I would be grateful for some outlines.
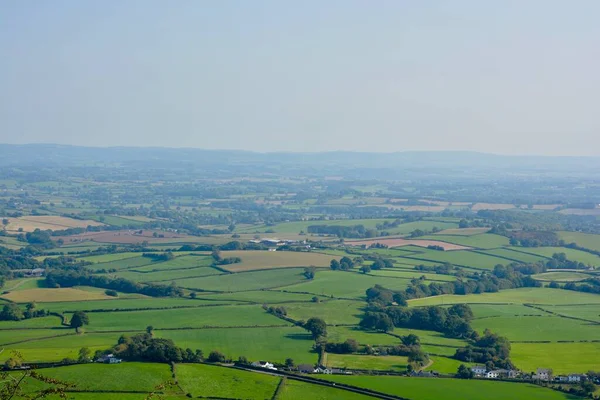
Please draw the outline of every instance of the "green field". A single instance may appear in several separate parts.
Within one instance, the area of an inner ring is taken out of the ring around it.
[[[157,329],[190,327],[197,328],[210,326],[215,327],[244,326],[261,326],[286,325],[287,323],[267,313],[259,305],[249,305],[239,306],[221,306],[179,309],[175,310],[154,310],[142,311],[89,313],[90,324],[85,329],[90,332],[99,331],[141,331],[151,324]]]
[[[228,292],[257,290],[265,288],[275,288],[287,286],[307,280],[302,274],[303,268],[289,268],[283,269],[260,271],[243,272],[232,274],[177,280],[173,280],[179,286],[193,290],[220,291]]]
[[[484,233],[470,236],[458,235],[451,235],[437,234],[418,238],[421,239],[438,240],[470,247],[481,249],[491,249],[510,245],[508,237],[492,234]]]
[[[600,343],[512,343],[511,360],[522,370],[528,372],[534,371],[538,368],[552,368],[555,374],[584,373],[591,370],[596,371],[600,369]]]
[[[549,257],[556,253],[565,253],[568,259],[572,261],[582,262],[587,265],[591,265],[596,267],[600,266],[600,256],[579,250],[572,249],[563,247],[539,247],[537,248],[518,248],[523,252]]]
[[[268,375],[208,365],[196,364],[180,364],[176,366],[176,374],[179,384],[186,393],[190,393],[194,397],[202,396],[207,397],[243,399],[271,399],[279,383],[280,378]]]
[[[307,320],[312,317],[319,317],[323,319],[329,324],[352,324],[357,325],[363,313],[364,302],[340,300],[331,300],[318,303],[295,303],[285,305],[288,316],[296,320]]]
[[[487,254],[494,256],[502,257],[507,259],[507,263],[513,262],[530,263],[535,263],[541,261],[548,261],[545,257],[528,253],[523,252],[516,250],[518,248],[498,248],[494,249],[491,249],[484,251]]]
[[[565,316],[579,318],[584,319],[589,321],[593,321],[600,322],[600,307],[597,305],[569,305],[565,306],[543,306],[542,309],[552,312]]]
[[[600,296],[587,293],[568,291],[559,289],[539,288],[522,288],[518,289],[511,289],[493,293],[473,294],[461,296],[462,295],[444,295],[426,298],[411,300],[409,302],[409,306],[438,305],[464,303],[507,303],[524,304],[522,303],[555,305],[566,304],[600,304]]]
[[[338,376],[332,375],[323,378],[331,381],[361,387],[408,398],[412,400],[437,400],[442,399],[479,400],[483,398],[490,400],[503,400],[507,399],[516,400],[541,400],[578,399],[576,397],[530,384],[485,381],[483,380],[429,379],[377,376]]]
[[[397,356],[374,356],[366,355],[344,354],[336,354],[328,353],[326,366],[330,367],[367,370],[378,370],[401,371],[405,371],[408,364],[407,357]]]
[[[440,251],[432,250],[424,248],[420,248],[417,254],[407,256],[405,259],[433,261],[440,263],[448,262],[454,265],[480,269],[492,269],[499,264],[505,265],[510,263],[510,261],[501,258],[475,252],[468,250]]]
[[[571,282],[575,282],[587,279],[593,276],[583,273],[567,271],[561,271],[557,272],[549,272],[538,274],[532,275],[532,277],[538,280],[542,281]]]
[[[571,340],[575,341],[584,340],[595,340],[600,338],[600,324],[593,325],[586,322],[553,316],[505,316],[503,317],[496,317],[474,320],[471,325],[480,332],[487,328],[491,329],[494,332],[507,337],[513,342],[518,341],[560,341]]]
[[[565,241],[567,244],[571,243],[575,243],[579,246],[585,248],[597,251],[600,251],[600,235],[590,234],[578,232],[574,232],[560,231],[558,234],[560,239]]]
[[[284,290],[298,292],[306,292],[318,295],[348,298],[361,299],[365,297],[365,291],[369,288],[377,284],[383,285],[389,289],[400,290],[405,289],[410,283],[410,279],[394,279],[365,275],[355,272],[333,271],[317,271],[314,279],[309,281],[305,280],[301,283],[291,286],[286,287]]]
[[[306,330],[296,327],[286,327],[284,328],[227,328],[190,330],[154,331],[157,337],[173,339],[177,345],[184,348],[202,349],[207,356],[211,351],[216,350],[235,360],[240,356],[246,356],[251,362],[265,359],[274,362],[284,363],[286,358],[291,358],[297,363],[316,363],[318,355],[312,351],[313,341]]]
[[[277,400],[304,400],[308,399],[313,400],[361,400],[372,399],[372,397],[344,390],[301,382],[293,380],[287,379],[285,383],[278,394]]]

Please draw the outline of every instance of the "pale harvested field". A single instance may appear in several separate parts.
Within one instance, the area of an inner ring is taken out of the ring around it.
[[[157,234],[164,235],[164,238],[153,237],[154,230],[143,230],[143,234],[137,234],[135,230],[121,230],[117,231],[88,232],[77,235],[62,237],[66,245],[78,242],[91,241],[103,243],[121,243],[132,244],[139,243],[146,241],[149,243],[162,243],[198,241],[198,238],[186,235],[167,232],[157,231]],[[53,238],[58,240],[61,236],[58,236]]]
[[[220,253],[223,258],[232,257],[240,257],[243,261],[240,263],[220,266],[228,271],[237,272],[290,267],[306,267],[310,266],[321,267],[328,267],[332,259],[340,257],[316,253],[304,252],[276,251],[224,251]]]
[[[533,205],[533,209],[538,210],[553,210],[561,205],[557,204],[545,204],[543,205]]]
[[[467,250],[472,248],[470,247],[433,240],[422,240],[416,239],[412,240],[399,238],[390,238],[388,239],[382,239],[362,240],[352,241],[346,240],[344,243],[348,245],[359,246],[365,245],[369,246],[376,243],[384,244],[390,247],[399,247],[412,245],[421,247],[436,246],[442,246],[446,251],[453,250]]]
[[[487,232],[491,228],[452,228],[450,229],[446,229],[442,231],[435,233],[435,235],[451,235],[466,236],[470,236],[479,234]]]
[[[28,289],[11,292],[0,297],[17,303],[36,302],[51,302],[74,301],[96,300],[107,299],[114,299],[116,298],[105,295],[102,291],[88,291],[72,288],[66,288],[46,289],[41,288],[37,289]]]
[[[91,220],[81,220],[59,216],[23,216],[25,217],[13,218],[8,218],[9,222],[7,227],[7,231],[17,232],[21,227],[24,232],[32,232],[36,229],[45,230],[63,230],[69,228],[85,228],[90,225],[93,226],[100,226],[104,224]]]
[[[408,211],[412,211],[433,212],[439,212],[443,211],[448,207],[434,205],[430,206],[418,205],[414,206],[397,204],[374,204],[370,205],[360,206],[361,207],[375,206],[376,207],[383,207],[387,208]]]
[[[498,203],[477,203],[473,205],[472,209],[473,211],[484,210],[501,210],[512,209],[516,207],[512,204]]]

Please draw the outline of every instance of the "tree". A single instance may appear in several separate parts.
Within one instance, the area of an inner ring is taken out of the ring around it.
[[[23,319],[24,315],[22,311],[17,304],[13,303],[5,304],[0,315],[0,320],[11,321],[9,320],[16,321]]]
[[[146,327],[146,331],[149,335],[153,336],[154,330],[153,325],[152,327],[151,325]]]
[[[327,330],[325,321],[323,319],[316,317],[312,317],[303,325],[304,329],[305,329],[311,332],[313,339],[318,339],[319,337],[323,337],[327,336]]]
[[[247,365],[250,364],[247,358],[248,357],[243,356],[239,356],[238,359],[237,364],[243,365]]]
[[[287,368],[291,368],[294,367],[295,364],[293,359],[291,358],[286,358],[285,363],[285,364]]]
[[[375,329],[385,332],[388,332],[393,331],[394,327],[393,323],[390,317],[386,314],[382,314],[375,326]]]
[[[76,329],[76,331],[79,331],[79,328],[85,325],[89,325],[89,318],[87,314],[85,312],[81,311],[75,311],[72,316],[71,319],[70,323],[70,327]]]
[[[330,268],[333,270],[339,270],[340,268],[340,262],[338,260],[334,259],[330,261]]]
[[[473,371],[468,367],[463,364],[461,364],[458,369],[457,372],[456,377],[462,379],[472,379],[474,375]]]
[[[78,362],[82,363],[86,363],[91,361],[91,353],[90,349],[86,347],[82,347],[79,351],[78,360]]]
[[[227,360],[226,359],[225,355],[218,351],[211,351],[207,360],[207,361],[215,363],[218,362],[224,362]]]
[[[371,267],[368,265],[363,265],[362,267],[361,265],[360,271],[364,274],[366,274],[371,272]]]
[[[420,339],[417,335],[413,334],[408,334],[410,335],[402,336],[401,339],[402,343],[407,346],[413,346],[420,345]]]
[[[191,292],[189,296],[190,296],[191,299],[195,299],[197,297],[197,293],[195,292]]]

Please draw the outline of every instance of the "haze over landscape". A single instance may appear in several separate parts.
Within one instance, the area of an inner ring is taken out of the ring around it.
[[[158,1],[84,2],[62,0],[50,2],[3,2],[0,6],[0,143],[56,143],[95,146],[153,146],[266,151],[308,151],[351,150],[358,151],[469,150],[508,154],[573,155],[600,155],[598,105],[600,89],[599,3],[595,1],[452,1],[405,2],[401,1],[206,2],[184,1],[169,3]]]

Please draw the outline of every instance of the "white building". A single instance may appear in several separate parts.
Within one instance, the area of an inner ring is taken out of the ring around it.
[[[266,361],[256,361],[258,362],[253,362],[251,365],[255,367],[258,367],[272,370],[276,370],[278,369],[273,366],[275,365]]]
[[[472,367],[471,366],[471,371],[477,376],[482,376],[487,373],[487,369],[485,366],[481,365],[476,365]]]
[[[552,374],[552,370],[548,369],[541,368],[537,368],[537,373],[532,376],[532,379],[537,380],[543,381],[547,381],[551,380]]]
[[[567,381],[571,383],[577,383],[585,380],[586,376],[585,375],[577,374],[571,374],[567,376]]]

